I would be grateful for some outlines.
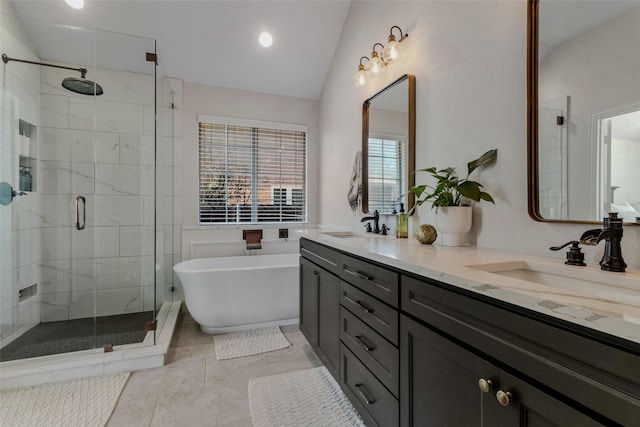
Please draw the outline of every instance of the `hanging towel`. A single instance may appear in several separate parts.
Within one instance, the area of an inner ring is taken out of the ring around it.
[[[362,196],[362,182],[361,178],[362,174],[362,151],[357,151],[354,159],[353,168],[352,172],[350,176],[350,185],[347,197],[352,210],[352,211],[356,212],[359,208]]]

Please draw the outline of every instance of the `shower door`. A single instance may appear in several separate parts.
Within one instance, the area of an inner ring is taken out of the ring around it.
[[[64,69],[14,62],[4,63],[0,75],[1,141],[0,180],[13,188],[16,196],[0,206],[0,301],[2,321],[0,361],[101,348],[108,352],[115,346],[137,343],[154,344],[155,286],[155,63],[147,60],[146,52],[155,53],[154,40],[118,34],[63,26],[0,14],[0,48],[10,56],[44,63],[87,68],[86,78],[101,85],[105,93],[99,96],[73,93],[62,87],[61,82],[74,73]]]

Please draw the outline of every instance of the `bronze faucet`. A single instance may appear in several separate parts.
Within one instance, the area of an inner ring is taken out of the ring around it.
[[[374,224],[373,233],[379,234],[380,233],[379,222],[379,214],[378,210],[375,210],[373,216],[369,216],[361,218],[361,222],[372,220],[374,221]],[[370,227],[367,227],[367,232],[371,232]]]
[[[621,241],[623,235],[622,218],[618,218],[617,212],[609,212],[609,217],[603,218],[603,228],[590,230],[583,233],[580,239],[581,244],[596,246],[601,240],[605,240],[605,248],[603,257],[599,264],[602,270],[617,272],[624,272],[627,265],[624,261],[622,256]]]

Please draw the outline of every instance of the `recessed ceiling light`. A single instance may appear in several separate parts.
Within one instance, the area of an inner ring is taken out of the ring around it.
[[[70,6],[76,9],[82,9],[84,6],[84,0],[65,0],[66,3]]]
[[[264,47],[269,47],[273,44],[273,39],[272,35],[268,32],[262,32],[259,36],[259,43]]]

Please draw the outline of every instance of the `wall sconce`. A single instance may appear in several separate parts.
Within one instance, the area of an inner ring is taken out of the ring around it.
[[[403,34],[402,30],[397,26],[392,26],[390,30],[390,34],[388,38],[388,43],[383,52],[383,59],[387,64],[397,62],[401,59],[401,47],[400,43],[404,41],[408,36],[408,34]],[[400,32],[400,39],[396,41],[396,39],[393,33],[393,28],[397,28]]]
[[[369,77],[376,77],[381,75],[384,71],[387,64],[398,62],[401,58],[401,48],[400,43],[404,41],[408,36],[408,34],[404,34],[399,26],[392,26],[388,38],[388,43],[386,48],[380,43],[375,43],[372,50],[371,57],[364,56],[360,58],[358,69],[354,76],[355,85],[358,87],[365,85]],[[396,36],[392,33],[395,27],[400,33],[400,39],[396,41]],[[363,59],[367,59],[368,63],[366,68],[362,63]],[[380,54],[375,48],[380,45],[381,51]]]
[[[368,62],[369,60],[368,56],[364,56],[360,58],[360,61],[357,72],[355,73],[354,78],[356,87],[359,87],[365,85],[367,80],[367,71],[362,63],[363,59],[367,59]]]

